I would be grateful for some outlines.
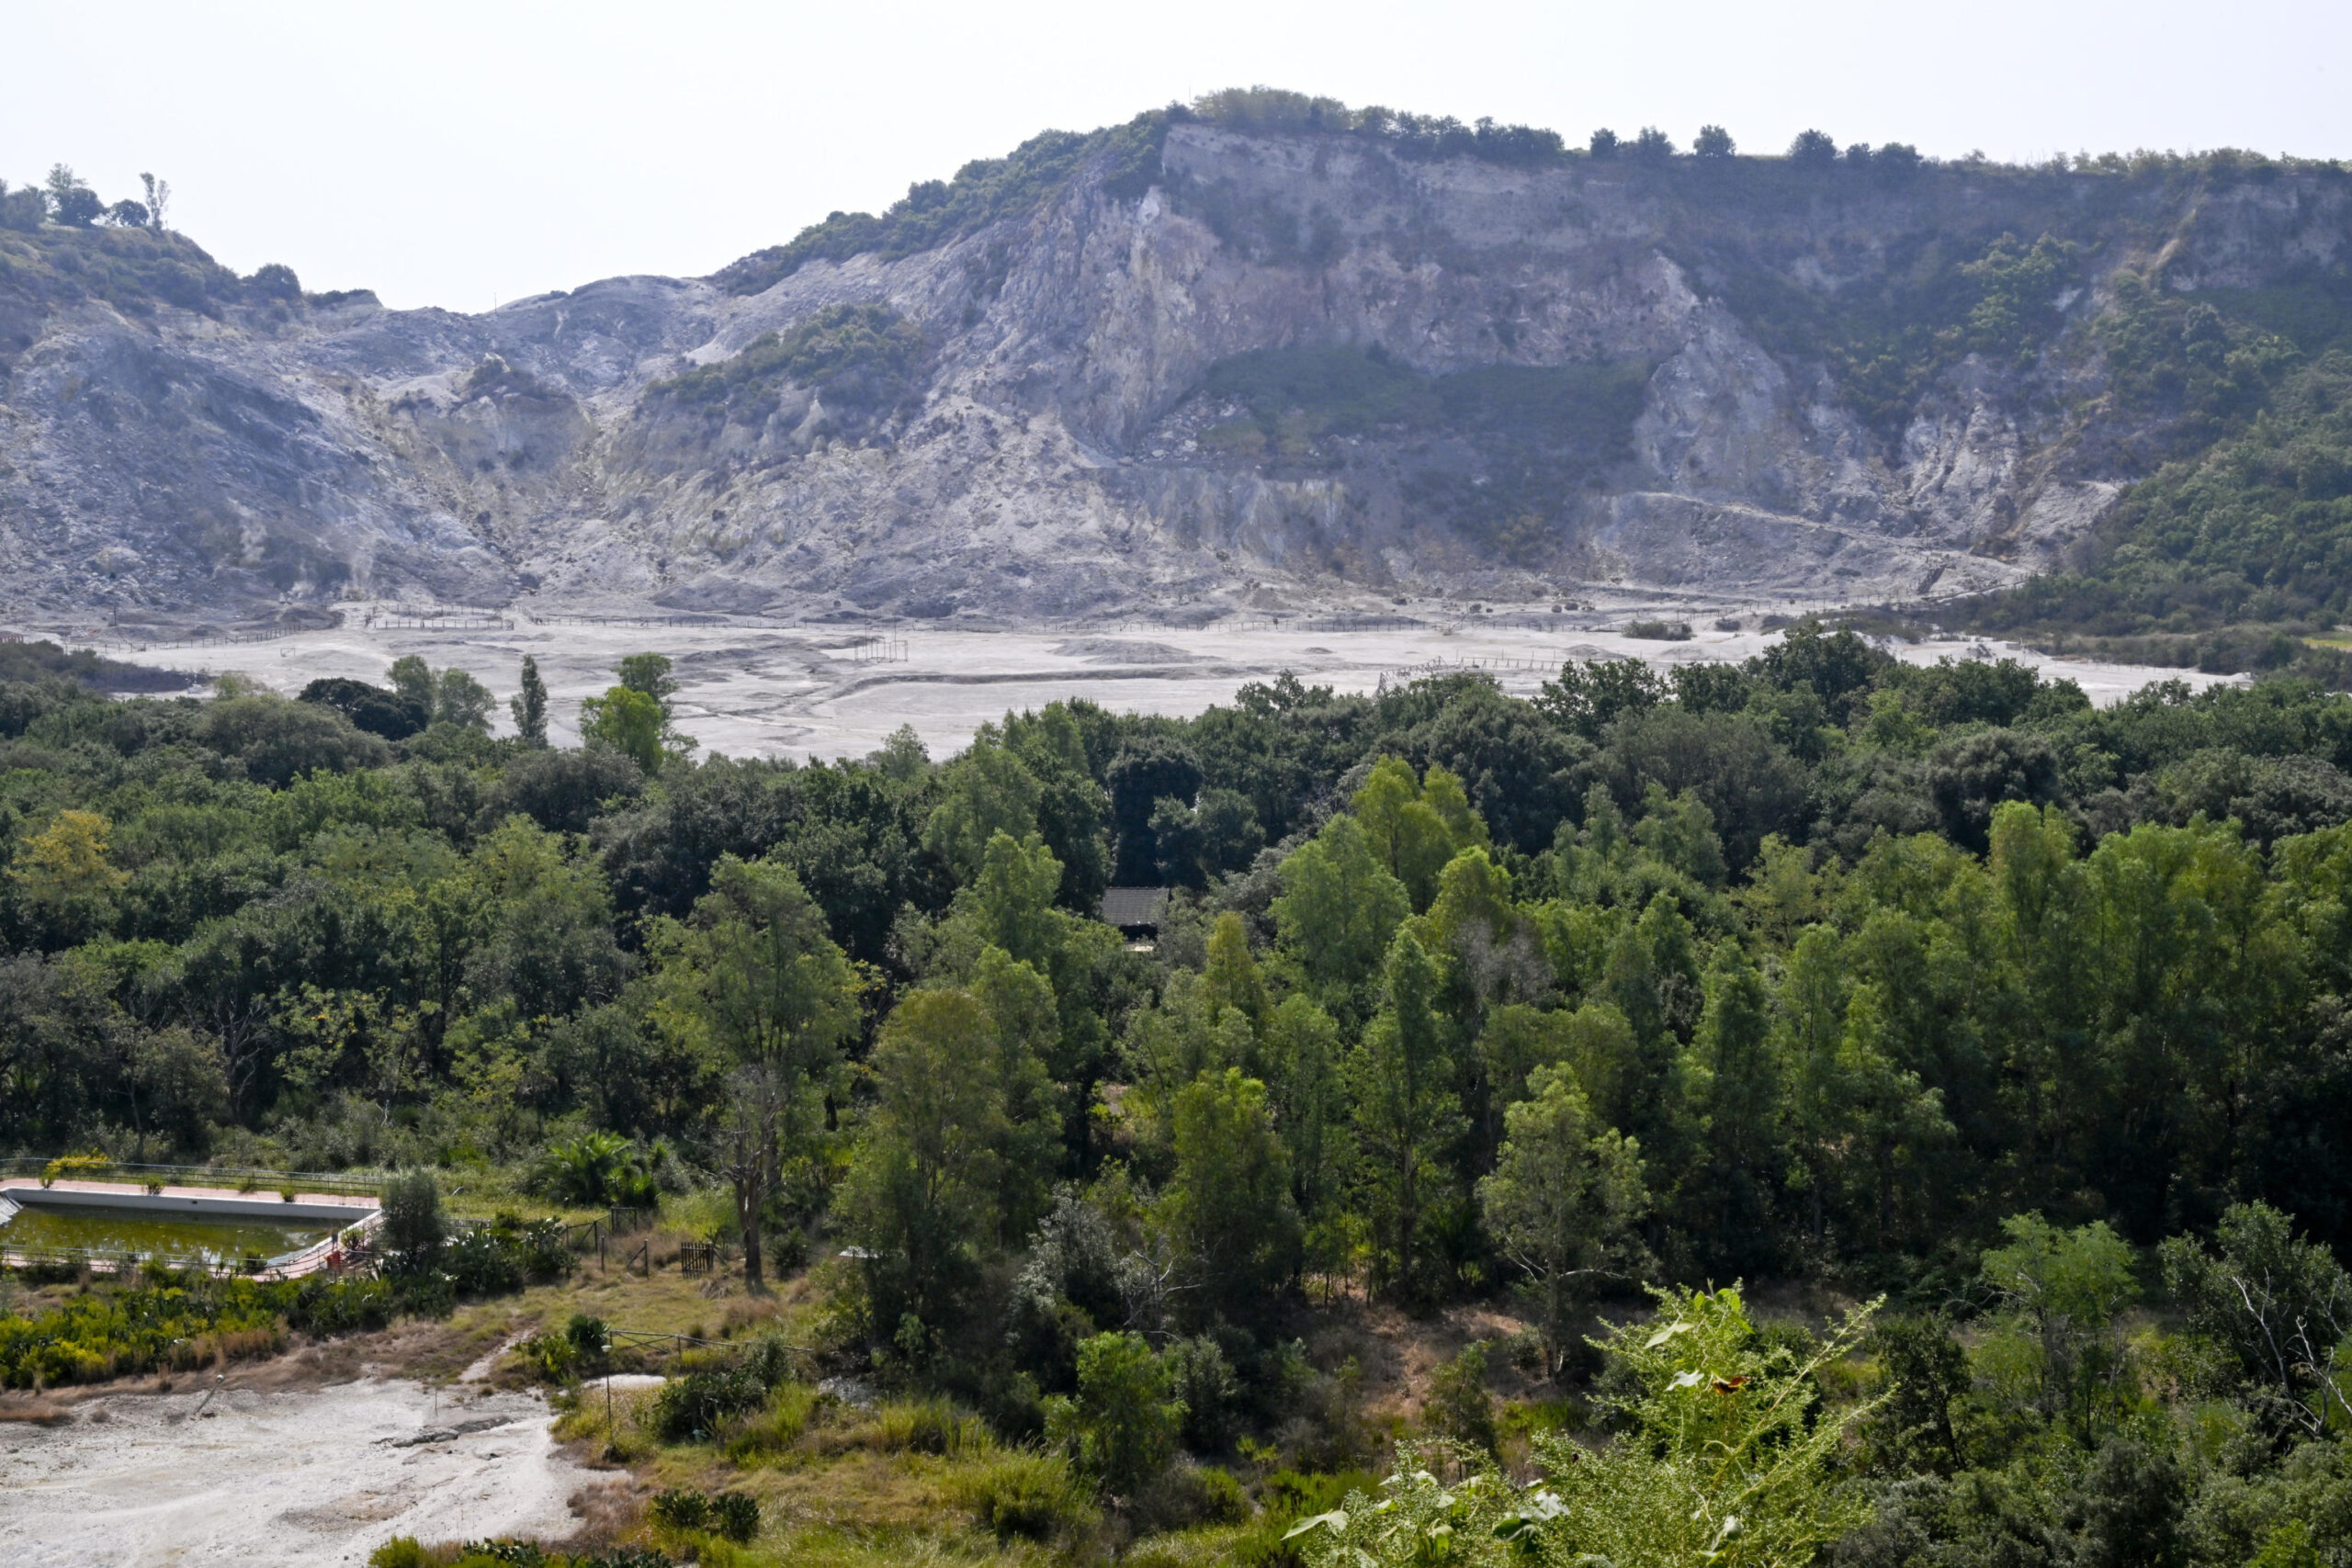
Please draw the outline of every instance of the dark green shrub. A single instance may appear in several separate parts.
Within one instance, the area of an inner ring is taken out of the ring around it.
[[[560,1333],[539,1333],[526,1337],[514,1348],[526,1365],[544,1382],[556,1384],[568,1384],[575,1375],[579,1357],[571,1339]]]
[[[446,1241],[447,1227],[436,1179],[428,1169],[413,1169],[395,1175],[386,1184],[382,1197],[382,1235],[384,1247],[402,1267],[420,1269],[431,1265]]]
[[[1042,1541],[1084,1535],[1099,1518],[1088,1487],[1062,1456],[1016,1449],[1002,1450],[958,1479],[958,1499],[973,1512],[978,1523],[1004,1540],[1019,1538]]]
[[[548,1145],[533,1169],[534,1189],[560,1201],[593,1206],[657,1208],[660,1199],[649,1161],[634,1141],[609,1132],[596,1132],[577,1139]]]
[[[1424,1424],[1430,1431],[1491,1452],[1498,1441],[1496,1404],[1486,1386],[1487,1351],[1483,1343],[1465,1346],[1453,1359],[1435,1371],[1423,1412]]]
[[[490,1226],[457,1232],[443,1245],[438,1267],[458,1295],[476,1296],[518,1290],[527,1283],[543,1282],[568,1274],[576,1263],[564,1241],[561,1224],[554,1221],[524,1222],[511,1215],[499,1215]]]
[[[388,1326],[403,1304],[401,1292],[390,1280],[379,1279],[331,1280],[314,1274],[300,1280],[286,1313],[289,1325],[302,1332],[322,1335],[375,1331]]]
[[[1692,632],[1688,622],[1656,620],[1641,620],[1630,623],[1625,628],[1623,634],[1626,637],[1653,640],[1679,641],[1691,639]]]
[[[327,706],[344,714],[359,729],[390,740],[399,740],[421,732],[429,721],[429,713],[399,694],[350,678],[322,677],[307,683],[296,700]]]
[[[583,1362],[599,1363],[610,1351],[608,1326],[603,1319],[585,1314],[574,1314],[567,1324],[564,1334],[575,1355]]]
[[[750,1542],[758,1533],[760,1525],[760,1510],[756,1500],[745,1494],[729,1491],[715,1495],[710,1501],[711,1528],[714,1532],[729,1540],[741,1543]]]
[[[737,1366],[737,1371],[756,1380],[763,1391],[772,1390],[793,1378],[792,1349],[784,1341],[771,1335],[754,1340],[744,1352]]]
[[[1231,1438],[1239,1384],[1232,1367],[1215,1338],[1202,1336],[1171,1343],[1162,1354],[1170,1371],[1171,1393],[1185,1405],[1182,1431],[1186,1446],[1199,1454],[1220,1452]]]
[[[689,1372],[666,1383],[654,1401],[651,1425],[662,1441],[676,1442],[705,1439],[716,1434],[728,1420],[758,1408],[765,1400],[769,1388],[756,1376],[741,1371]]]
[[[649,1509],[656,1521],[674,1529],[707,1531],[739,1543],[747,1543],[757,1536],[761,1514],[757,1501],[747,1495],[732,1491],[708,1495],[689,1491],[666,1491],[654,1496]]]
[[[1250,1517],[1250,1505],[1242,1486],[1230,1473],[1219,1468],[1180,1463],[1163,1472],[1128,1500],[1136,1524],[1158,1532],[1238,1523]]]

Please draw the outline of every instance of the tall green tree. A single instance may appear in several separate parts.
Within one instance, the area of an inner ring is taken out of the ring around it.
[[[711,888],[684,920],[662,920],[648,939],[657,966],[655,1016],[671,1035],[711,1049],[734,1068],[728,1166],[745,1250],[745,1278],[753,1290],[763,1286],[762,1233],[768,1201],[788,1177],[801,1176],[829,1103],[841,1096],[843,1047],[857,1027],[863,979],[830,936],[823,917],[793,874],[782,866],[726,856],[713,869]]]
[[[1006,748],[1022,761],[1037,783],[1035,827],[1064,868],[1059,900],[1068,908],[1091,913],[1110,881],[1109,796],[1096,779],[1090,764],[1083,730],[1070,703],[1057,701],[1034,714],[1007,715],[999,728]]]
[[[623,657],[616,671],[619,684],[650,698],[660,705],[665,725],[672,717],[670,700],[679,687],[674,676],[673,661],[665,655],[654,652],[641,652]]]
[[[1340,1032],[1336,1021],[1307,997],[1294,992],[1271,1010],[1262,1037],[1275,1123],[1286,1151],[1297,1208],[1315,1232],[1316,1253],[1325,1259],[1332,1254],[1340,1191],[1350,1159]]]
[[[1459,778],[1442,767],[1431,766],[1425,778],[1416,778],[1410,764],[1393,755],[1377,761],[1350,806],[1382,865],[1404,885],[1413,911],[1425,911],[1438,894],[1441,873],[1458,852],[1487,843],[1487,828],[1471,808]]]
[[[1273,1125],[1264,1085],[1234,1067],[1204,1074],[1175,1097],[1172,1118],[1177,1168],[1166,1199],[1166,1217],[1197,1274],[1204,1305],[1234,1319],[1252,1318],[1297,1273],[1301,1234],[1286,1151]]]
[[[1131,1497],[1164,1472],[1174,1458],[1186,1411],[1184,1402],[1172,1396],[1170,1368],[1138,1333],[1105,1333],[1088,1337],[1077,1349],[1077,1395],[1047,1402],[1046,1432],[1048,1443],[1066,1450],[1080,1468],[1116,1495]]]
[[[959,882],[967,883],[978,877],[991,840],[1001,833],[1017,843],[1037,833],[1039,807],[1043,793],[1037,779],[1019,755],[985,734],[944,771],[944,790],[924,828],[923,846],[949,866]]]
[[[1841,1056],[1847,1031],[1849,989],[1838,936],[1833,928],[1817,925],[1807,928],[1793,948],[1776,998],[1773,1042],[1787,1090],[1787,1122],[1792,1146],[1791,1178],[1804,1204],[1807,1230],[1816,1240],[1825,1235],[1837,1207],[1838,1169],[1846,1146],[1850,1096]]]
[[[971,982],[971,992],[986,1010],[995,1034],[996,1092],[1002,1108],[1001,1134],[994,1151],[999,1179],[996,1204],[999,1243],[1010,1248],[1023,1241],[1050,1204],[1053,1183],[1062,1165],[1064,1110],[1046,1063],[1055,1048],[1060,1026],[1052,984],[1035,968],[993,945],[984,949]]]
[[[681,758],[698,744],[676,729],[671,698],[678,688],[668,656],[649,652],[625,656],[617,669],[618,682],[600,696],[583,699],[580,715],[584,743],[608,746],[631,758],[649,777],[659,773],[667,762]]]
[[[2131,1247],[2101,1220],[2069,1231],[2051,1224],[2037,1213],[2004,1220],[2007,1245],[1986,1250],[1982,1257],[1983,1279],[2002,1309],[1997,1325],[2025,1354],[1996,1359],[1999,1363],[2025,1367],[2029,1398],[2046,1418],[2065,1424],[2077,1438],[2089,1441],[2120,1415],[2128,1386],[2129,1355],[2120,1318],[2138,1294]]]
[[[1478,1183],[1478,1198],[1486,1225],[1508,1258],[1522,1270],[1540,1315],[1548,1371],[1556,1376],[1570,1343],[1574,1310],[1584,1289],[1603,1274],[1624,1279],[1641,1259],[1632,1228],[1645,1214],[1648,1201],[1638,1145],[1597,1123],[1570,1071],[1559,1066],[1538,1067],[1529,1083],[1531,1098],[1510,1105],[1496,1169]]]
[[[469,672],[454,667],[439,671],[434,682],[434,720],[478,732],[487,732],[494,699],[492,693]]]
[[[1832,1178],[1842,1192],[1851,1235],[1882,1248],[1928,1245],[1935,1235],[1938,1213],[1952,1206],[1938,1187],[1955,1133],[1943,1110],[1941,1091],[1924,1086],[1917,1075],[1899,1066],[1888,1045],[1886,1021],[1889,1010],[1876,985],[1857,986],[1849,1000],[1830,1092],[1835,1115],[1844,1131]]]
[[[868,1066],[876,1099],[860,1134],[843,1205],[859,1247],[867,1307],[876,1339],[922,1352],[942,1336],[953,1333],[998,1228],[999,1153],[1006,1138],[998,1027],[978,998],[961,989],[922,989],[904,997],[885,1024]]]
[[[1411,910],[1404,885],[1382,863],[1366,833],[1353,817],[1342,813],[1282,863],[1282,891],[1272,905],[1281,943],[1298,960],[1310,979],[1344,1006],[1349,993],[1378,976],[1394,933]]]
[[[1644,1083],[1634,1089],[1632,1099],[1637,1120],[1628,1123],[1656,1152],[1664,1145],[1661,1114],[1671,1101],[1667,1083],[1683,1042],[1690,1037],[1702,1012],[1705,996],[1696,932],[1673,894],[1662,891],[1650,897],[1637,920],[1620,928],[1611,941],[1600,977],[1602,996],[1626,1019],[1640,1049]]]
[[[509,702],[510,712],[516,728],[518,739],[526,747],[540,749],[548,745],[548,693],[533,656],[526,655],[522,662],[519,691]]]
[[[583,698],[581,708],[581,727],[584,743],[608,747],[629,758],[648,776],[660,773],[670,755],[664,743],[666,723],[660,702],[629,687],[616,685],[601,696]]]
[[[2211,1245],[2187,1235],[2167,1239],[2159,1250],[2164,1279],[2192,1330],[2234,1355],[2241,1378],[2265,1416],[2313,1437],[2352,1420],[2352,1390],[2340,1368],[2340,1349],[2352,1336],[2352,1279],[2324,1246],[2296,1235],[2291,1218],[2264,1204],[2234,1204],[2223,1213]]]
[[[987,842],[975,878],[957,897],[957,912],[969,919],[980,939],[1047,973],[1064,935],[1062,919],[1053,903],[1062,877],[1059,863],[1034,831],[1020,842],[1000,830]]]
[[[1680,1199],[1687,1224],[1707,1237],[1724,1260],[1743,1267],[1759,1266],[1770,1259],[1774,1240],[1773,1197],[1785,1163],[1782,1137],[1782,1086],[1770,1044],[1770,997],[1762,976],[1734,943],[1720,943],[1704,979],[1704,1012],[1679,1068],[1684,1181]]]
[[[1447,1192],[1446,1150],[1465,1127],[1452,1059],[1435,1006],[1438,971],[1410,926],[1399,931],[1390,947],[1385,975],[1385,1004],[1369,1024],[1351,1063],[1350,1094],[1354,1106],[1353,1131],[1359,1155],[1359,1200],[1374,1240],[1375,1271],[1385,1284],[1411,1298],[1425,1289],[1423,1223]]]
[[[1261,1028],[1272,1007],[1268,987],[1250,947],[1246,927],[1239,914],[1227,910],[1213,921],[1205,947],[1203,983],[1204,998],[1215,1008],[1234,1010],[1247,1020],[1253,1031]]]

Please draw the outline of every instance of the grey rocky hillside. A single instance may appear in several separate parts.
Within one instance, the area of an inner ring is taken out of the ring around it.
[[[2109,392],[2118,287],[2251,299],[2344,273],[2352,257],[2352,179],[2332,165],[2155,157],[2028,170],[1805,142],[1786,157],[1685,156],[1649,141],[1564,150],[1546,134],[1415,119],[1244,93],[1085,136],[1052,134],[911,192],[883,216],[846,215],[706,278],[619,277],[474,314],[381,309],[369,294],[307,295],[282,266],[241,279],[153,223],[62,221],[0,200],[0,562],[20,622],[107,612],[127,623],[320,612],[354,594],[713,611],[1055,618],[1190,604],[1273,608],[1435,593],[1543,601],[1606,582],[1747,598],[1907,599],[1996,586],[2062,562],[2123,485],[2206,439],[2187,412]]]

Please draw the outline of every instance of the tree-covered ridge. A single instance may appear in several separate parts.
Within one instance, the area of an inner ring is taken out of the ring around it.
[[[2161,272],[2119,272],[2106,281],[2115,304],[2096,321],[2094,342],[2116,431],[2133,448],[2124,460],[2156,470],[2127,490],[2079,550],[2080,566],[1960,607],[1957,618],[1982,628],[2109,649],[2118,656],[2220,671],[2294,670],[2342,687],[2350,679],[2340,649],[2324,641],[2352,609],[2352,558],[2345,556],[2346,496],[2352,493],[2352,430],[2342,411],[2352,378],[2352,284],[2340,268],[2271,288],[2172,290]]]
[[[130,197],[107,204],[66,165],[59,164],[42,185],[11,186],[0,179],[0,374],[28,346],[42,314],[85,300],[99,300],[134,317],[151,316],[163,305],[220,319],[228,309],[243,306],[266,311],[373,295],[305,296],[292,269],[270,263],[242,279],[186,236],[164,225],[169,183],[144,175],[146,202]]]
[[[950,181],[920,181],[881,214],[835,212],[785,244],[752,253],[713,274],[713,281],[730,294],[755,294],[771,287],[812,260],[843,261],[865,254],[890,261],[945,243],[1001,220],[1024,216],[1061,191],[1082,171],[1097,175],[1113,196],[1140,197],[1157,176],[1159,150],[1168,121],[1164,114],[1147,113],[1124,125],[1085,133],[1047,131],[1030,139],[1001,159],[978,159],[964,165]]]
[[[2172,577],[2221,599],[2217,608],[2270,620],[2272,605],[2252,603],[2258,593],[2275,594],[2278,608],[2342,619],[2352,613],[2352,353],[2335,348],[2289,379],[2243,437],[2220,443],[2192,463],[2167,469],[2136,488],[2113,520],[2109,571],[2123,582]]]
[[[1089,138],[1043,137],[1000,164],[974,164],[952,185],[922,186],[881,218],[840,217],[726,275],[730,287],[764,288],[809,255],[898,257],[1025,212],[1109,159],[1111,194],[1131,198],[1159,182],[1175,211],[1206,224],[1230,256],[1263,267],[1333,268],[1358,246],[1384,246],[1401,263],[1462,266],[1459,240],[1398,215],[1378,235],[1358,232],[1299,189],[1159,166],[1169,128],[1193,125],[1355,150],[1364,162],[1466,159],[1570,175],[1562,190],[1600,193],[1654,224],[1656,247],[1795,377],[1854,419],[1857,455],[1897,466],[1920,431],[1984,401],[2044,447],[2069,481],[2125,482],[2129,491],[2055,579],[1938,613],[1945,622],[2030,634],[2052,646],[2092,637],[2111,656],[2229,671],[2285,669],[2343,684],[2341,651],[2311,646],[2343,615],[2346,576],[2334,558],[2333,479],[2344,443],[2332,414],[2351,295],[2333,237],[2310,237],[2311,264],[2264,261],[2260,288],[2222,284],[2232,241],[2200,261],[2210,231],[2241,222],[2257,251],[2326,216],[2346,175],[2336,164],[2242,154],[2088,156],[2030,166],[1922,159],[1908,146],[1844,145],[1815,130],[1771,155],[1744,154],[1723,127],[1704,127],[1687,153],[1664,133],[1599,130],[1574,147],[1551,131],[1414,116],[1261,87],[1216,93]],[[1431,413],[1437,385],[1404,365],[1373,367],[1357,347],[1283,344],[1232,355],[1209,370],[1204,391],[1242,402],[1242,414],[1193,432],[1211,460],[1263,467],[1328,459],[1351,432],[1461,427],[1461,410]],[[1400,505],[1441,522],[1494,558],[1531,564],[1574,525],[1566,516],[1620,444],[1610,388],[1579,390],[1597,420],[1566,457],[1518,439],[1432,455],[1423,446],[1394,479]],[[1506,309],[1480,350],[1508,361],[1519,353]],[[1502,402],[1545,402],[1548,390],[1508,387]],[[1980,548],[2038,550],[2038,540],[1998,536]],[[1561,371],[1500,364],[1495,374]]]
[[[1475,156],[1512,163],[1539,162],[1560,152],[1558,135],[1522,127],[1464,126],[1450,118],[1429,119],[1376,109],[1357,113],[1333,102],[1266,89],[1214,93],[1190,107],[1178,105],[1088,133],[1046,130],[1001,158],[975,160],[960,168],[951,181],[920,181],[881,214],[836,212],[779,246],[752,253],[714,274],[714,281],[731,294],[757,294],[813,260],[843,261],[865,254],[888,261],[926,250],[1034,210],[1083,173],[1098,177],[1105,193],[1115,198],[1137,198],[1160,179],[1160,150],[1170,123],[1196,119],[1254,130],[1360,130],[1381,137],[1408,156]]]
[[[2304,645],[2306,637],[2327,635],[2352,613],[2352,355],[2340,334],[2308,360],[2278,337],[2258,338],[2251,349],[2223,350],[2220,313],[2208,308],[2201,327],[2213,334],[2211,392],[2181,376],[2182,396],[2237,404],[2227,434],[2203,451],[2170,464],[2127,491],[2090,542],[2088,570],[2039,580],[1966,610],[1968,619],[1989,629],[2041,634],[2063,626],[2097,637],[2141,638],[2132,648],[2211,670],[2275,669],[2301,662],[2342,685],[2341,661]],[[2262,627],[2255,637],[2233,637],[2225,629],[2241,622]]]
[[[1263,86],[1221,90],[1091,132],[1044,131],[1001,159],[974,160],[948,181],[920,181],[881,214],[835,212],[785,244],[755,252],[713,275],[729,293],[756,294],[815,259],[843,261],[861,254],[896,260],[1033,210],[1082,173],[1098,174],[1106,195],[1133,199],[1161,180],[1160,150],[1170,125],[1196,123],[1252,134],[1343,137],[1410,161],[1464,158],[1523,168],[1602,164],[1690,191],[1781,206],[1898,190],[1933,164],[1906,143],[1847,145],[1815,129],[1800,134],[1783,154],[1743,154],[1722,127],[1702,127],[1688,155],[1655,126],[1628,138],[1604,127],[1576,146],[1554,130],[1399,111]],[[2335,171],[2326,161],[2282,160],[2225,149],[2203,154],[2110,153],[2035,166],[1995,164],[1976,154],[1949,167],[1970,182],[2028,186],[2087,174],[2131,185],[2182,177],[2273,178],[2281,169]],[[1971,323],[1978,337],[2015,338],[2014,328],[1980,319]],[[1976,262],[1979,270],[2001,268],[2002,257]],[[2044,265],[2027,242],[2030,265]]]

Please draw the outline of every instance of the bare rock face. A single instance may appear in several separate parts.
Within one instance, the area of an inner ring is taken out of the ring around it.
[[[473,315],[380,310],[368,296],[251,300],[187,243],[137,236],[190,277],[179,302],[78,286],[62,249],[130,245],[108,233],[1,235],[0,563],[25,619],[101,611],[163,620],[246,615],[363,593],[708,611],[1065,618],[1182,604],[1305,604],[1415,592],[1552,599],[1594,583],[1757,599],[1905,599],[1996,587],[2063,560],[2123,486],[2165,455],[2161,437],[2123,431],[2106,394],[2098,321],[2118,267],[2158,276],[2173,289],[2254,288],[2352,257],[2352,205],[2342,182],[2294,172],[2236,182],[1927,167],[1906,181],[1810,186],[1770,160],[1712,172],[1575,158],[1529,166],[1404,157],[1365,137],[1250,134],[1186,122],[1168,127],[1140,195],[1085,167],[1040,197],[911,254],[807,260],[754,293],[715,280],[622,277]],[[2055,233],[2064,276],[2043,331],[1989,352],[1947,322],[1893,393],[1855,352],[1854,302],[1932,254],[1984,256],[2003,234]]]

